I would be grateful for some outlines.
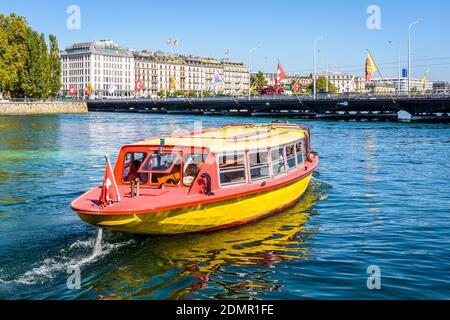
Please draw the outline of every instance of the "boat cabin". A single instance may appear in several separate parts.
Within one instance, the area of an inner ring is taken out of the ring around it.
[[[307,128],[295,125],[272,125],[268,126],[240,125],[207,130],[181,135],[174,135],[161,138],[148,139],[122,148],[117,160],[114,173],[118,185],[139,185],[139,188],[185,188],[188,195],[203,193],[211,196],[216,190],[265,183],[288,177],[292,173],[301,172],[307,170],[310,151],[309,144],[309,132]]]

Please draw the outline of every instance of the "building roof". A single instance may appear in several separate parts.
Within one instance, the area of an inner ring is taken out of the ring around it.
[[[212,67],[219,66],[237,66],[244,67],[245,65],[240,62],[235,62],[228,59],[218,59],[202,57],[195,56],[189,55],[183,55],[166,53],[161,51],[152,52],[147,50],[143,51],[134,51],[133,54],[135,58],[140,58],[146,60],[162,63],[178,64],[180,65],[185,64],[194,65],[198,64],[207,65]]]
[[[65,55],[72,54],[78,54],[89,53],[93,54],[114,56],[123,57],[134,57],[131,51],[125,48],[118,44],[117,44],[110,40],[101,40],[99,41],[86,42],[80,43],[76,43],[66,48],[66,49],[61,53]]]

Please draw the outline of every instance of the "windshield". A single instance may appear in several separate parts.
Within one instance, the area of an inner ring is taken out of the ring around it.
[[[162,153],[156,152],[149,155],[139,171],[142,172],[165,172],[170,170],[175,161],[178,157],[178,153],[173,152],[169,153]]]

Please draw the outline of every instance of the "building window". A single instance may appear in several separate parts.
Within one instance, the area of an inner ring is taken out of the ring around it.
[[[138,177],[141,183],[147,183],[148,179],[148,173],[137,173],[147,155],[146,153],[136,152],[130,152],[125,155],[124,163],[122,171],[122,182],[126,183],[132,181],[133,181]]]

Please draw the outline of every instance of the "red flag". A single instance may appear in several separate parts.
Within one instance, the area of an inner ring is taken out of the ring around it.
[[[280,63],[278,63],[277,69],[277,73],[275,81],[276,86],[277,85],[279,85],[281,81],[282,80],[286,77],[286,73],[284,71]]]
[[[73,85],[70,85],[69,95],[73,95],[77,94],[77,90],[76,86],[72,84]]]
[[[143,83],[139,78],[136,82],[135,91],[136,93],[140,92],[143,88]]]
[[[293,88],[293,92],[298,93],[299,89],[299,84],[300,80],[298,80],[294,83]]]
[[[101,194],[99,199],[100,205],[106,205],[112,202],[119,202],[121,201],[117,185],[115,179],[113,171],[108,157],[105,155],[106,161],[106,165],[102,187]]]

